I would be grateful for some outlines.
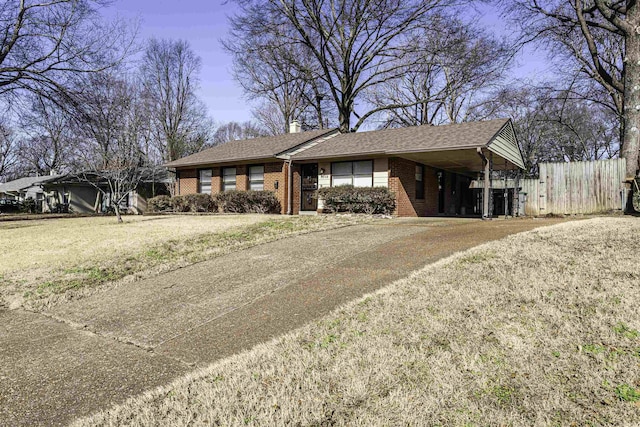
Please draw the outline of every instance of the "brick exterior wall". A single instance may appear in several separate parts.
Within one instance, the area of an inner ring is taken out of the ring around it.
[[[221,191],[222,182],[221,173],[221,168],[219,167],[212,167],[212,172],[211,193],[215,194]]]
[[[420,200],[416,200],[416,188],[415,171],[417,163],[409,160],[398,158],[389,158],[389,189],[396,194],[396,208],[395,215],[405,217],[413,217],[433,215],[437,214],[438,202],[438,187],[437,178],[433,169],[425,166],[423,178],[424,192],[425,198]]]
[[[277,163],[268,163],[264,165],[265,170],[264,177],[264,189],[266,190],[275,192],[278,199],[281,205],[281,213],[286,214],[287,192],[287,184],[286,166],[284,162],[279,162]],[[275,188],[275,183],[278,182],[278,189]]]
[[[286,163],[282,162],[264,163],[264,189],[275,192],[278,199],[281,205],[281,213],[285,214],[287,209],[287,184],[288,180]],[[183,169],[178,172],[180,177],[177,194],[182,195],[198,193],[198,169]],[[247,191],[249,186],[248,175],[248,169],[250,165],[236,165],[236,189],[240,191]],[[212,173],[211,191],[214,195],[222,190],[222,167],[211,167]],[[278,183],[278,189],[275,188],[276,180]]]
[[[197,169],[184,169],[179,171],[179,195],[194,194],[198,192],[198,174]]]
[[[425,199],[421,200],[416,200],[415,162],[399,158],[389,158],[389,189],[396,194],[397,205],[395,215],[412,217],[438,215],[438,184],[435,170],[425,166],[423,179]],[[288,186],[288,165],[284,162],[265,163],[264,184],[264,189],[275,192],[281,206],[281,213],[285,214],[287,210]],[[179,195],[198,193],[198,169],[184,169],[179,171]],[[300,189],[301,183],[301,165],[293,163],[293,193],[292,214],[300,213],[301,199]],[[243,191],[248,189],[248,165],[236,165],[236,186],[237,190]],[[221,191],[221,167],[212,167],[212,195]],[[451,194],[451,188],[446,188],[445,193],[445,210]],[[278,184],[278,189],[274,189],[276,180]]]
[[[236,190],[240,191],[244,191],[248,190],[248,175],[247,177],[248,165],[237,165],[236,168]]]
[[[292,214],[296,215],[299,214],[301,205],[301,165],[293,163],[293,189],[294,189],[293,193],[292,208],[293,206]]]

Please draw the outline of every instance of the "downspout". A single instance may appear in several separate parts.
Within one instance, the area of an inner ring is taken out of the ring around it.
[[[290,158],[287,162],[288,168],[288,184],[287,207],[287,215],[292,215],[293,191],[293,176],[292,161]]]

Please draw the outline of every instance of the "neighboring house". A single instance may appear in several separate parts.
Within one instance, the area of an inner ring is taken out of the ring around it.
[[[480,173],[491,174],[493,170],[517,170],[525,167],[511,121],[507,119],[436,126],[422,126],[343,134],[336,130],[322,130],[300,133],[298,124],[292,124],[292,134],[229,142],[177,160],[164,165],[176,171],[176,194],[211,193],[227,190],[270,190],[275,192],[282,206],[282,213],[294,214],[320,211],[323,203],[313,197],[316,189],[347,184],[369,187],[374,186],[388,187],[396,196],[398,216],[465,215],[489,215],[489,188],[479,189],[470,188],[472,180],[480,178]]]
[[[61,175],[44,175],[46,176],[26,177],[22,178],[5,183],[0,184],[0,200],[6,201],[11,200],[22,202],[28,198],[32,198],[36,203],[36,207],[37,211],[41,212],[45,201],[45,194],[44,185],[61,177]]]
[[[43,185],[46,195],[42,212],[96,213],[103,213],[108,211],[112,204],[108,186],[97,177],[93,180],[91,175],[81,177],[77,174],[67,174],[48,181]],[[129,193],[127,198],[120,206],[123,212],[141,214],[146,211],[147,199],[154,196],[168,194],[168,186],[170,182],[166,171],[160,172],[149,171],[136,190]]]

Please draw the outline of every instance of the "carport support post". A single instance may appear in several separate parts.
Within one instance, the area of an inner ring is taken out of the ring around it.
[[[477,148],[477,154],[481,157],[483,164],[484,171],[483,188],[483,205],[482,218],[486,220],[486,219],[490,219],[489,211],[490,207],[490,185],[491,165],[489,159],[486,157],[481,148]]]

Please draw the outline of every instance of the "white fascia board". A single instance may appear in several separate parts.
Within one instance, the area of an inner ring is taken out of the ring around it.
[[[292,148],[284,151],[274,157],[285,160],[290,160],[292,156],[293,156],[330,139],[340,134],[340,130],[335,130],[335,131],[318,138],[313,139],[302,144]]]

